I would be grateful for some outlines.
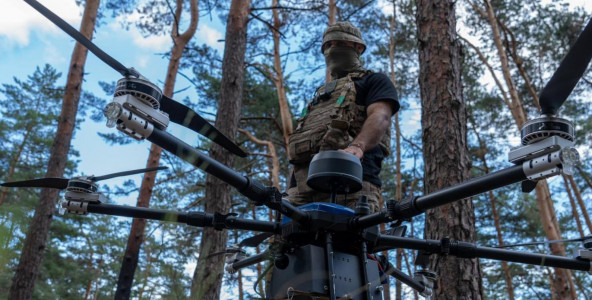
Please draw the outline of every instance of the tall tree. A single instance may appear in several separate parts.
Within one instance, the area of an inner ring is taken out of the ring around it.
[[[420,71],[419,79],[422,107],[422,136],[424,159],[425,192],[429,193],[469,179],[470,162],[468,154],[466,135],[466,109],[462,93],[460,61],[460,48],[457,40],[454,1],[446,0],[419,0],[417,4],[417,18]],[[480,275],[478,259],[461,259],[450,256],[434,256],[430,261],[430,268],[439,274],[438,289],[435,295],[436,299],[481,299]],[[430,210],[426,214],[425,237],[432,239],[447,237],[457,240],[475,242],[475,223],[474,208],[471,199],[465,199],[460,201]]]
[[[503,43],[501,28],[505,34],[513,37],[511,30],[497,18],[492,2],[488,0],[483,0],[483,8],[474,3],[472,5],[473,9],[479,13],[488,23],[491,29],[493,42],[500,62],[504,81],[505,81],[509,97],[505,97],[507,105],[518,128],[521,128],[523,124],[527,121],[527,112],[523,104],[522,98],[512,76],[509,55],[514,58],[514,62],[518,69],[521,77],[525,79],[525,85],[530,94],[533,98],[533,103],[538,107],[538,97],[528,78],[522,65],[522,61],[519,57],[516,50],[516,41]],[[535,191],[542,224],[548,239],[553,240],[561,239],[561,230],[556,215],[548,185],[546,181],[541,181],[536,187]],[[554,276],[550,277],[554,286],[554,290],[558,295],[560,299],[567,299],[576,297],[573,281],[571,279],[571,273],[569,270],[554,268]],[[559,243],[549,245],[553,254],[564,256],[566,252],[563,244]]]
[[[222,65],[222,78],[218,103],[215,126],[224,134],[233,140],[238,127],[243,94],[244,64],[247,37],[247,25],[251,0],[232,0],[226,27],[224,55]],[[217,231],[212,228],[205,228],[202,234],[202,240],[198,263],[194,273],[191,290],[191,298],[196,299],[219,299],[224,260],[222,256],[209,257],[211,253],[222,251],[226,248],[227,235],[225,231]],[[205,212],[226,212],[230,210],[231,198],[231,190],[229,185],[212,176],[207,176],[206,187]],[[210,153],[211,157],[225,165],[232,165],[235,156],[213,143]]]
[[[10,290],[10,299],[28,299],[32,297],[33,291],[43,257],[55,207],[58,198],[59,190],[53,189],[43,189],[31,224],[19,262]],[[59,118],[56,136],[52,147],[47,169],[46,177],[62,177],[65,169],[72,137],[74,132],[84,70],[88,50],[80,44],[76,42],[71,59],[62,106],[62,110]],[[86,38],[91,39],[95,26],[100,0],[87,0],[82,17],[80,31]]]
[[[273,54],[274,58],[273,65],[276,76],[272,78],[277,90],[280,112],[282,123],[283,135],[285,142],[286,149],[288,149],[288,137],[293,133],[293,123],[285,88],[284,71],[281,63],[280,42],[280,32],[282,25],[279,15],[278,8],[274,8],[272,13],[273,15],[273,35],[274,47]],[[278,0],[272,0],[272,7],[278,7]]]
[[[167,70],[163,93],[167,97],[173,97],[175,83],[182,55],[186,45],[194,35],[196,31],[198,23],[198,0],[190,0],[190,20],[189,25],[186,31],[182,33],[179,32],[179,22],[183,9],[183,0],[177,0],[171,34],[173,41],[173,45]],[[143,242],[146,223],[146,219],[134,219],[130,232],[119,275],[115,297],[118,299],[125,298],[129,298],[132,286],[134,275],[138,262],[140,248]],[[137,202],[137,207],[148,207],[155,183],[156,172],[145,173],[143,178]],[[147,168],[158,167],[162,151],[159,146],[152,144],[146,166]]]

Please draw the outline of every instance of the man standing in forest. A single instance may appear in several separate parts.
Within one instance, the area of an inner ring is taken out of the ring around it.
[[[363,187],[361,191],[344,197],[337,197],[337,203],[353,208],[360,195],[366,195],[372,211],[377,211],[381,197],[381,181],[379,177],[382,161],[390,152],[390,132],[391,116],[399,110],[398,98],[394,85],[386,75],[364,69],[361,65],[360,56],[366,49],[360,30],[348,22],[338,22],[325,29],[321,50],[325,57],[326,64],[331,74],[331,81],[317,89],[312,101],[307,104],[298,120],[297,127],[289,139],[289,151],[290,161],[294,166],[290,181],[288,196],[289,201],[296,205],[301,205],[312,202],[329,202],[329,194],[313,191],[306,183],[309,163],[316,153],[327,150],[338,150],[352,154],[360,159],[363,169]]]

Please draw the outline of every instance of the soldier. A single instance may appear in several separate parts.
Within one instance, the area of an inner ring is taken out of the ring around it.
[[[297,121],[297,127],[289,138],[289,148],[290,162],[293,166],[288,193],[288,200],[297,206],[312,202],[329,202],[329,194],[316,192],[309,188],[306,182],[309,164],[313,156],[320,151],[331,150],[338,150],[352,154],[360,159],[363,169],[363,187],[361,191],[350,195],[337,197],[337,203],[353,208],[360,195],[366,195],[372,211],[377,211],[381,195],[381,181],[379,177],[382,161],[390,152],[390,125],[392,115],[399,110],[398,98],[394,85],[386,75],[370,71],[363,68],[360,61],[360,56],[366,49],[360,30],[348,22],[338,22],[327,28],[324,33],[321,50],[325,57],[326,64],[331,74],[331,81],[318,88],[313,98],[303,110]]]

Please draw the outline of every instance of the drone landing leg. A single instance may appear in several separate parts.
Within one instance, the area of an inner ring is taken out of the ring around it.
[[[360,264],[362,270],[363,278],[363,285],[362,287],[364,291],[365,289],[366,299],[370,300],[373,299],[370,292],[371,284],[369,281],[369,278],[367,270],[368,258],[368,256],[366,242],[362,242],[362,247],[361,251]],[[383,287],[379,285],[380,289],[381,288]]]
[[[326,252],[327,268],[327,272],[329,284],[329,296],[330,300],[336,300],[335,274],[333,258],[334,257],[332,237],[332,233],[326,233],[326,246],[325,248]]]

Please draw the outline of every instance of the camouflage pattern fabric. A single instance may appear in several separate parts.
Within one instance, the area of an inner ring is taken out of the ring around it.
[[[354,80],[372,72],[364,69],[364,71],[351,73],[344,77],[330,82],[318,89],[312,101],[306,106],[297,122],[297,127],[289,138],[289,153],[290,161],[294,166],[294,176],[296,180],[297,187],[288,190],[288,200],[297,205],[323,200],[320,202],[329,202],[329,194],[323,195],[312,190],[306,183],[308,172],[308,165],[314,155],[320,151],[344,149],[359,133],[366,118],[366,107],[356,103],[356,94]],[[380,198],[380,187],[364,181],[364,188],[361,193],[366,193],[370,201],[374,201],[373,208],[377,209]],[[390,130],[387,130],[379,145],[387,157],[390,152]],[[356,193],[343,200],[346,204],[353,199],[354,206],[360,193]]]

